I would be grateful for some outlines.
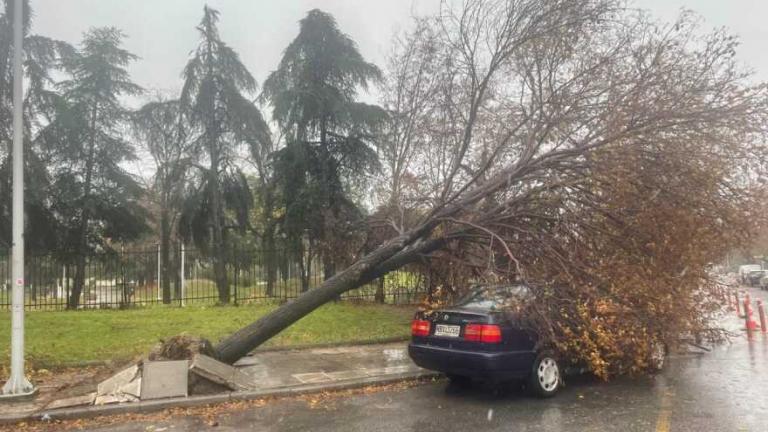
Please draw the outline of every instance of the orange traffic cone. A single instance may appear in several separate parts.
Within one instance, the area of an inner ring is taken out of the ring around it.
[[[746,327],[747,331],[751,333],[757,329],[757,324],[753,318],[753,312],[751,306],[749,302],[749,296],[744,300],[744,304]]]

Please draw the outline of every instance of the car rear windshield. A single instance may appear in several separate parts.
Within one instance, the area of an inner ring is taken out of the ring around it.
[[[528,287],[523,285],[517,285],[515,286],[501,286],[483,287],[477,288],[458,302],[456,306],[474,309],[489,310],[495,310],[511,306],[512,305],[521,303],[524,299],[530,295],[530,291]]]

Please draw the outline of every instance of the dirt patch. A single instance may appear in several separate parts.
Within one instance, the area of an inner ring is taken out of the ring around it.
[[[211,343],[206,339],[189,335],[181,334],[162,341],[151,350],[148,357],[150,361],[169,360],[191,360],[195,354],[201,354],[215,358],[215,351]]]

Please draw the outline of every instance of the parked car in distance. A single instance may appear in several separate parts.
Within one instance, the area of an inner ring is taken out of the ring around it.
[[[753,287],[756,287],[760,285],[760,281],[768,272],[768,271],[764,270],[754,270],[747,273],[746,284]]]
[[[745,265],[741,265],[738,270],[739,279],[742,284],[748,284],[747,276],[749,272],[753,271],[757,271],[762,269],[761,265],[757,264],[749,264]]]
[[[758,285],[761,290],[765,290],[768,289],[768,271],[766,271],[760,279],[758,283]]]
[[[563,366],[558,358],[550,352],[537,349],[537,334],[533,331],[523,329],[509,310],[511,304],[523,302],[530,298],[530,289],[523,284],[506,286],[478,286],[452,307],[434,311],[417,313],[412,323],[412,340],[409,346],[409,355],[416,364],[423,368],[445,373],[451,380],[458,381],[476,378],[499,380],[526,380],[528,389],[537,396],[546,397],[554,395],[562,385]]]

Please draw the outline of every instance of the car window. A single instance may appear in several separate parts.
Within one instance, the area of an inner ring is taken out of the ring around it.
[[[530,295],[530,291],[528,287],[523,285],[517,285],[513,286],[501,286],[483,287],[477,288],[458,302],[456,305],[467,308],[487,310],[494,310],[509,306],[516,303],[519,304]]]

